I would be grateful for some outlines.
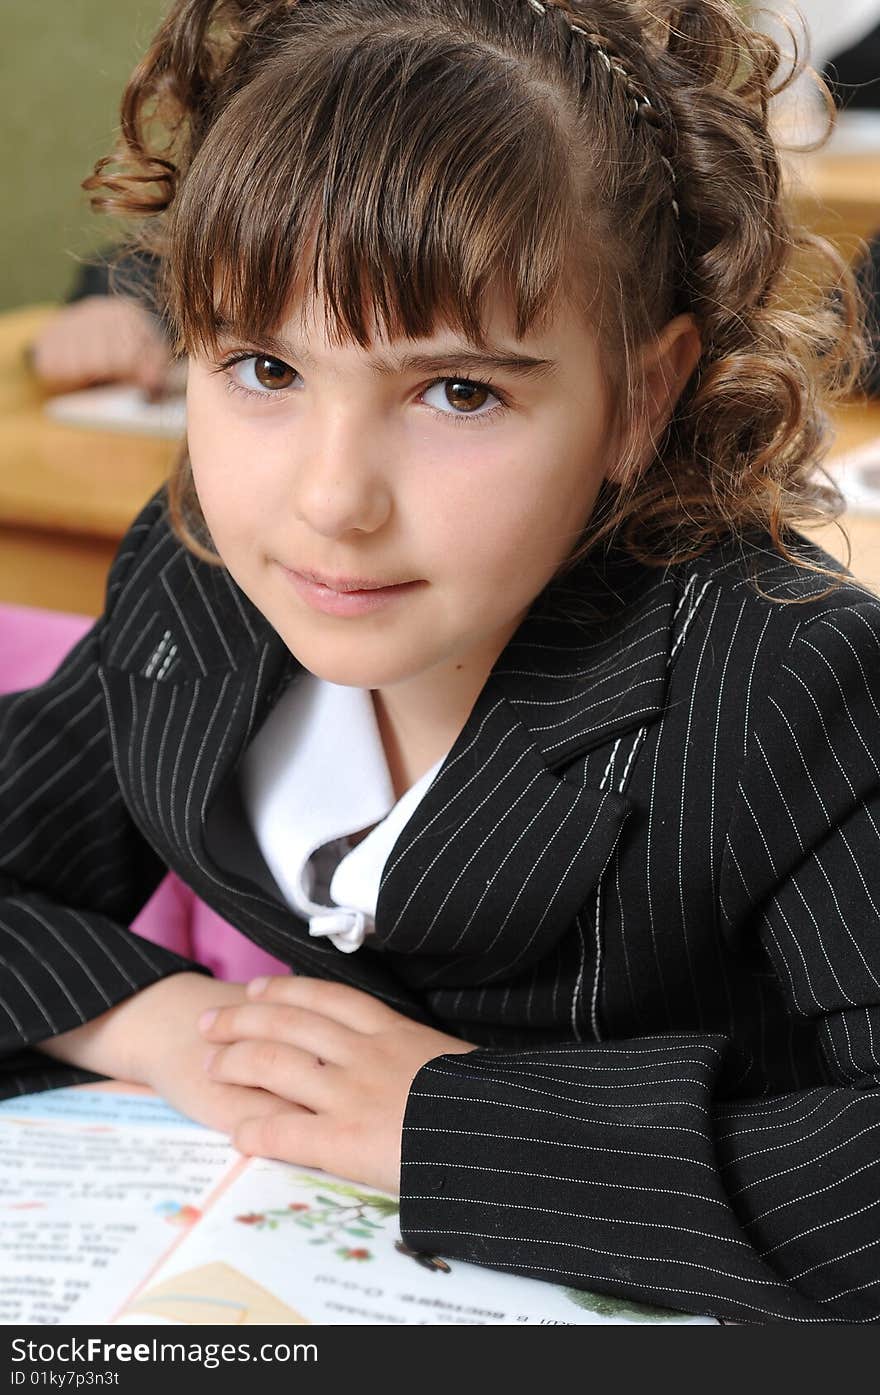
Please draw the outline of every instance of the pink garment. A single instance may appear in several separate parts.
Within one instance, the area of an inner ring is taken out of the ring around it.
[[[130,927],[141,936],[209,967],[217,978],[242,982],[257,976],[290,973],[289,967],[267,954],[209,908],[171,872],[164,880]],[[40,684],[54,672],[63,658],[93,623],[88,617],[0,603],[0,693],[22,690]]]

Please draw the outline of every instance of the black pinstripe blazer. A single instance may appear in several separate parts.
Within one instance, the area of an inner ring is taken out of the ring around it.
[[[0,1084],[5,1095],[90,1078],[28,1049],[189,964],[124,929],[170,866],[222,915],[296,971],[344,980],[484,1048],[428,1062],[412,1083],[402,1139],[401,1226],[410,1244],[495,1267],[743,1321],[872,1322],[880,1312],[880,600],[852,582],[822,599],[823,582],[779,559],[761,534],[660,572],[612,557],[601,574],[587,565],[546,589],[498,660],[465,726],[384,866],[374,938],[352,956],[312,938],[276,888],[243,817],[234,773],[249,740],[300,667],[225,572],[195,562],[170,535],[161,494],[138,517],[112,566],[105,614],[46,685],[0,702]]]

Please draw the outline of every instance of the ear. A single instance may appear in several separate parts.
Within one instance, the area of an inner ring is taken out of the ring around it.
[[[702,349],[699,332],[692,314],[682,314],[668,323],[657,338],[642,353],[642,365],[645,419],[645,425],[653,440],[658,439],[666,427],[682,392],[698,363]]]
[[[628,469],[635,463],[640,470],[648,463],[673,413],[679,398],[700,359],[702,347],[699,331],[692,315],[682,314],[673,319],[642,349],[636,369],[640,375],[638,420],[633,422],[633,450]]]

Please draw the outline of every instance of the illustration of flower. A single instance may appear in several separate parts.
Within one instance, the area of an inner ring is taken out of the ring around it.
[[[193,1206],[169,1200],[157,1203],[154,1209],[170,1224],[186,1227],[195,1223],[201,1216],[201,1211]]]
[[[196,1207],[189,1205],[183,1205],[178,1210],[175,1216],[167,1218],[180,1226],[188,1226],[193,1224],[201,1217],[201,1211]]]
[[[311,1232],[308,1244],[325,1245],[336,1243],[335,1253],[342,1259],[362,1262],[373,1258],[373,1252],[365,1245],[338,1244],[346,1237],[358,1240],[368,1240],[382,1232],[385,1220],[398,1214],[399,1202],[392,1197],[362,1191],[348,1184],[300,1175],[296,1181],[320,1189],[312,1203],[295,1201],[282,1208],[267,1209],[263,1214],[255,1212],[236,1217],[239,1222],[253,1226],[257,1229],[275,1229],[282,1223],[292,1221]]]

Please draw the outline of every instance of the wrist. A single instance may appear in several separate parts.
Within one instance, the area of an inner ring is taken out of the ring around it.
[[[164,1039],[162,1019],[173,1013],[173,1006],[187,991],[179,980],[200,981],[202,975],[185,972],[170,976],[142,989],[89,1022],[37,1044],[36,1049],[56,1059],[106,1076],[143,1084],[150,1084],[149,1074],[156,1055],[156,1044]]]
[[[179,1040],[182,1024],[187,1021],[194,1024],[201,1008],[209,1000],[215,1001],[219,985],[211,976],[185,971],[169,976],[149,986],[129,1001],[130,1011],[116,1019],[113,1025],[114,1047],[127,1061],[131,1074],[127,1078],[156,1087],[158,1076],[165,1061],[165,1048]]]

